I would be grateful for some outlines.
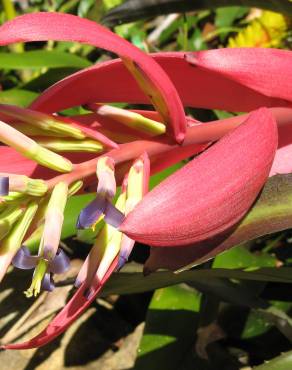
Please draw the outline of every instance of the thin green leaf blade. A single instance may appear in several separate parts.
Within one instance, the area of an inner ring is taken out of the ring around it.
[[[90,66],[91,64],[87,59],[79,57],[79,56],[72,54],[54,50],[51,51],[47,50],[34,50],[21,53],[0,52],[0,65],[2,69],[23,69],[28,68],[32,69],[39,68],[54,68],[69,67],[84,68]]]
[[[19,106],[23,107],[27,107],[38,95],[37,93],[24,89],[8,89],[10,90],[0,91],[0,103],[3,104],[10,104]]]
[[[129,294],[143,292],[187,282],[188,283],[198,283],[213,278],[220,278],[244,280],[252,281],[292,283],[292,267],[270,268],[262,268],[252,271],[245,271],[234,269],[197,269],[183,272],[178,274],[170,271],[159,271],[145,277],[141,272],[142,266],[130,264],[123,270],[119,273],[114,273],[113,275],[106,285],[101,293],[102,296],[107,296],[111,294]]]
[[[261,365],[254,368],[254,370],[291,370],[292,366],[292,350],[288,352],[283,354]]]

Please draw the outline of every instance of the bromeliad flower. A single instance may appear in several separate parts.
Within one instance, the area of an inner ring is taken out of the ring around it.
[[[23,247],[18,251],[12,262],[14,266],[23,269],[35,268],[31,286],[25,293],[27,297],[36,296],[39,294],[41,287],[49,291],[53,290],[54,286],[51,273],[64,273],[69,267],[69,261],[63,251],[58,249],[60,241],[64,216],[63,215],[67,199],[68,187],[66,183],[60,181],[54,188],[48,202],[44,199],[41,212],[42,214],[44,211],[44,219],[42,227],[43,231],[38,252],[38,256],[31,256],[27,248]]]
[[[92,227],[94,230],[94,227],[101,219],[104,215],[104,220],[111,225],[116,227],[120,225],[124,217],[122,213],[112,206],[112,200],[116,192],[116,184],[114,172],[114,161],[109,157],[104,156],[97,160],[96,173],[98,180],[97,194],[95,199],[85,208],[83,209],[78,218],[77,223],[77,228],[80,229]]]
[[[96,241],[78,275],[74,286],[80,287],[84,283],[85,293],[88,299],[94,292],[94,286],[93,281],[99,285],[104,278],[109,268],[116,259],[116,268],[120,269],[127,260],[130,253],[134,245],[134,241],[129,238],[114,227],[107,223],[101,230],[97,237]],[[126,215],[129,213],[142,198],[147,188],[149,179],[149,159],[145,152],[141,157],[136,160],[131,167],[128,173],[125,175],[120,194],[116,203],[116,210]],[[123,219],[120,219],[119,226]]]
[[[56,266],[64,252],[58,252],[64,209],[67,197],[79,189],[80,181],[89,186],[97,184],[96,198],[80,212],[77,224],[78,228],[91,228],[101,220],[105,222],[76,280],[77,290],[69,302],[42,333],[26,343],[6,345],[5,348],[31,348],[46,344],[66,329],[94,299],[114,270],[119,270],[126,262],[136,240],[160,247],[179,246],[182,254],[186,245],[204,241],[229,230],[239,222],[252,205],[270,173],[277,147],[277,122],[282,149],[290,148],[292,137],[286,133],[292,120],[292,93],[291,52],[276,50],[237,49],[208,51],[196,53],[163,53],[147,55],[95,23],[66,14],[38,13],[20,17],[0,27],[0,45],[16,42],[53,40],[77,41],[108,49],[118,54],[120,59],[98,64],[65,78],[45,91],[26,109],[0,105],[0,140],[7,145],[0,148],[3,160],[0,169],[4,178],[20,175],[25,179],[41,179],[42,195],[32,194],[31,188],[9,188],[8,197],[4,191],[0,219],[0,226],[7,225],[0,249],[0,262],[2,278],[12,259],[17,266],[23,268],[30,266],[36,269],[28,295],[37,294],[42,284],[57,271]],[[231,110],[251,113],[230,119],[203,124],[184,114],[183,106]],[[202,153],[146,195],[150,175],[200,152]],[[117,109],[106,104],[120,102],[146,104],[152,103],[156,111]],[[65,120],[56,113],[80,105],[89,109],[88,113]],[[20,247],[37,234],[41,236],[38,256],[33,256]],[[115,203],[116,184],[122,184],[122,190]],[[87,153],[94,147],[97,154]],[[80,151],[78,157],[70,152]],[[267,80],[270,75],[278,77]],[[57,176],[53,171],[63,172]]]
[[[49,261],[45,259],[41,256],[31,256],[29,249],[23,246],[12,260],[12,264],[16,267],[20,269],[35,269],[31,286],[25,293],[27,297],[35,296],[39,293],[41,289],[48,291],[52,291],[54,288],[54,283],[52,278],[52,274],[61,274],[67,271],[70,263],[69,259],[63,251],[62,248],[58,250],[54,258]]]

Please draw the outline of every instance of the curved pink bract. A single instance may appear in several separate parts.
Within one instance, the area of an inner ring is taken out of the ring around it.
[[[43,41],[49,40],[68,41],[74,41],[88,44],[111,51],[122,57],[127,58],[136,64],[137,68],[141,69],[145,75],[143,78],[149,80],[153,86],[153,92],[152,96],[155,101],[155,94],[159,95],[157,99],[163,101],[163,106],[160,111],[165,121],[169,124],[168,128],[172,131],[178,141],[183,141],[186,126],[183,108],[179,96],[170,79],[160,66],[149,56],[125,40],[103,27],[91,21],[68,14],[55,13],[51,12],[45,13],[33,13],[20,16],[4,24],[0,29],[0,45],[6,45],[18,42]],[[150,102],[149,97],[145,98],[149,104]],[[142,88],[145,92],[145,87],[143,83]],[[75,90],[75,94],[78,94],[78,90]]]
[[[292,106],[292,94],[289,95],[289,99],[283,99],[281,84],[271,92],[260,88],[263,75],[271,75],[276,67],[272,63],[269,69],[269,64],[265,64],[265,69],[261,72],[262,65],[258,64],[258,74],[246,71],[246,78],[239,81],[236,74],[227,76],[221,71],[213,71],[201,66],[195,66],[186,61],[185,53],[180,52],[160,53],[150,55],[170,77],[174,84],[184,105],[193,107],[247,112],[263,106],[269,107]],[[148,104],[148,100],[139,88],[120,60],[114,60],[109,62],[104,62],[76,73],[60,81],[48,89],[30,106],[34,109],[49,112],[55,112],[72,106],[76,106],[92,102],[123,102]],[[279,54],[283,53],[283,67],[288,63],[292,63],[292,55],[279,50]],[[223,48],[213,51],[219,58],[224,58]],[[236,59],[236,49],[230,49],[230,53],[234,53],[234,61],[231,67],[235,68],[237,64]],[[248,59],[247,55],[241,62],[242,65]],[[256,87],[251,87],[251,78]],[[282,69],[280,61],[277,68]],[[206,56],[212,51],[205,51]],[[71,94],[73,88],[75,93]]]
[[[185,245],[209,238],[223,231],[240,220],[250,207],[267,179],[277,147],[277,128],[275,119],[267,109],[263,108],[250,114],[246,121],[233,131],[225,136],[217,143],[169,177],[144,197],[138,205],[126,218],[119,229],[133,239],[154,246],[170,246]]]

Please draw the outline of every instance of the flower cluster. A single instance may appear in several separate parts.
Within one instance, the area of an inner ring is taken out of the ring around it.
[[[144,242],[163,252],[164,247],[179,247],[182,254],[185,246],[207,240],[233,227],[249,210],[269,176],[279,172],[290,172],[292,167],[288,158],[292,148],[292,138],[289,125],[292,121],[292,52],[271,49],[224,49],[190,53],[161,53],[148,55],[104,28],[90,21],[66,14],[48,13],[35,13],[16,18],[0,27],[0,45],[22,42],[54,40],[81,42],[109,50],[120,57],[112,61],[100,63],[69,76],[47,89],[27,108],[0,104],[0,141],[6,145],[1,147],[0,202],[0,277],[3,278],[10,264],[22,269],[34,269],[31,286],[26,292],[27,296],[37,295],[41,289],[53,290],[53,274],[65,272],[70,261],[59,247],[66,203],[68,198],[88,185],[97,185],[96,198],[79,213],[76,229],[95,228],[97,223],[104,222],[95,242],[78,275],[75,284],[77,290],[71,299],[42,333],[25,343],[5,345],[5,348],[25,349],[44,345],[64,331],[95,298],[113,271],[118,270],[125,264],[136,241]],[[227,119],[203,123],[185,115],[184,107],[212,108],[247,113]],[[202,151],[198,156],[148,193],[149,176]],[[113,102],[152,104],[155,110],[128,110],[106,105]],[[75,106],[85,106],[88,113],[67,118],[62,117],[59,112]],[[30,255],[29,246],[32,240],[39,240],[38,255]],[[119,184],[121,188],[119,196],[115,197]]]

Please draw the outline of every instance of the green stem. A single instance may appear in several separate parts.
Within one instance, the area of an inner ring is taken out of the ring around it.
[[[183,17],[184,18],[183,25],[183,50],[186,51],[188,50],[188,24],[186,15],[184,12]]]
[[[2,0],[2,4],[5,14],[7,20],[12,20],[16,15],[15,9],[12,1],[10,0]]]
[[[8,21],[13,19],[17,16],[14,5],[12,1],[13,0],[1,0],[2,2],[2,6],[4,10],[6,20],[8,20]],[[11,51],[18,53],[20,53],[24,51],[24,48],[22,43],[17,43],[15,44],[9,46],[9,47]]]

